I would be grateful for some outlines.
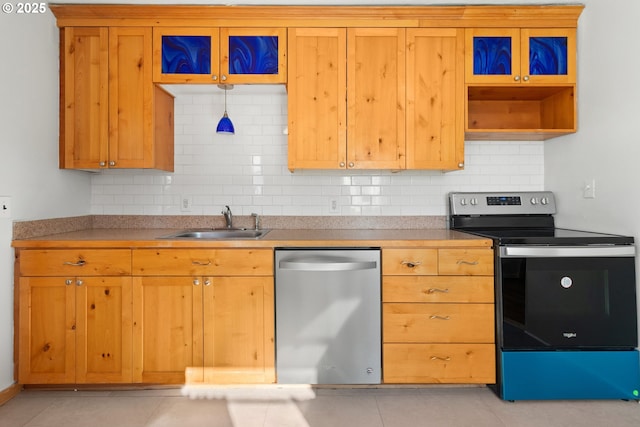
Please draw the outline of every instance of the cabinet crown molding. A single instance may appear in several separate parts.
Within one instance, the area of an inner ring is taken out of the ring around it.
[[[565,5],[543,5],[419,6],[228,6],[184,5],[92,5],[50,4],[49,6],[56,18],[58,27],[77,26],[183,26],[203,27],[213,26],[236,27],[267,26],[290,27],[493,27],[577,27],[578,18],[584,8],[583,4]]]

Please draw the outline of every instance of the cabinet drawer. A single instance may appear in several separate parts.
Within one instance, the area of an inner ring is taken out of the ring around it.
[[[19,256],[20,274],[24,276],[115,276],[131,274],[131,250],[127,249],[56,249],[34,250],[20,250]]]
[[[494,258],[492,249],[438,249],[438,271],[440,275],[493,275]]]
[[[133,275],[226,275],[269,276],[273,275],[273,255],[271,249],[139,249],[133,251]]]
[[[382,273],[385,275],[438,275],[438,249],[399,248],[397,249],[383,249],[382,254]]]
[[[494,304],[457,304],[427,303],[421,304],[405,303],[384,303],[383,308],[383,343],[426,343],[494,343]]]
[[[493,277],[487,276],[473,276],[469,277],[455,276],[386,276],[383,277],[382,294],[383,302],[414,302],[421,303],[425,302],[438,303],[456,302],[461,303],[494,303],[494,284]]]
[[[471,383],[490,384],[495,383],[495,348],[493,344],[383,344],[383,383]]]

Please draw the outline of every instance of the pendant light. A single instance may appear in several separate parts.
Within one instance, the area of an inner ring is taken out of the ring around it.
[[[216,133],[223,134],[234,134],[235,132],[234,126],[227,114],[227,91],[233,89],[233,85],[220,84],[218,87],[224,90],[225,108],[223,116],[220,120],[217,126]]]

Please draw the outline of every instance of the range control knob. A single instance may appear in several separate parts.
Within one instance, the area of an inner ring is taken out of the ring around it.
[[[472,206],[476,206],[478,202],[477,198],[472,198],[471,200],[470,198],[470,203]]]
[[[536,205],[538,202],[538,200],[534,197],[532,198],[531,198],[530,202],[532,205]]]
[[[460,201],[460,203],[462,206],[466,206],[467,204],[467,203],[466,199],[462,198]]]
[[[542,199],[541,197],[540,203],[543,205],[547,205],[549,201],[547,197],[543,197]]]

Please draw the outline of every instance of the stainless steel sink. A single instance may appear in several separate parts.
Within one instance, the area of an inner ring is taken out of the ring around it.
[[[239,229],[193,229],[189,230],[184,230],[168,235],[159,237],[162,239],[178,239],[201,240],[239,239],[259,239],[268,233],[269,230]]]

